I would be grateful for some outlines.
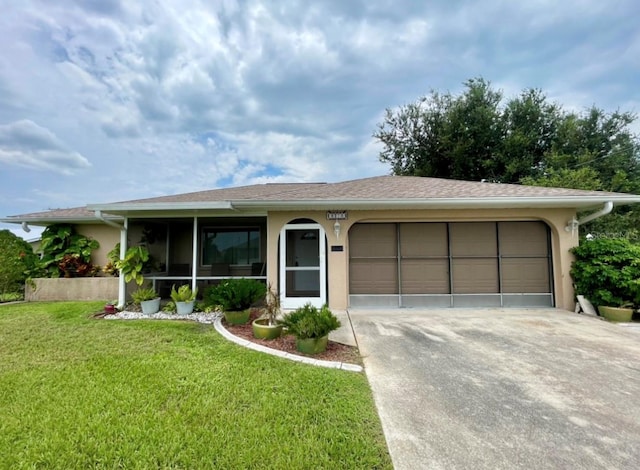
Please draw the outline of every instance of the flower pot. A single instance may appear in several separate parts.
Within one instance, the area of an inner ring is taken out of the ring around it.
[[[238,325],[245,324],[248,322],[250,315],[250,309],[240,311],[225,311],[224,314],[225,320],[230,324]]]
[[[296,346],[297,350],[303,353],[312,355],[320,353],[326,350],[327,345],[328,341],[328,335],[317,338],[300,339],[296,338]]]
[[[160,308],[160,297],[151,300],[145,301],[141,301],[140,303],[142,310],[143,314],[149,315],[154,314],[158,312]]]
[[[283,326],[278,324],[273,325],[269,325],[269,319],[257,319],[252,323],[253,331],[254,338],[269,340],[275,339],[281,336],[282,332]]]
[[[107,314],[115,314],[116,312],[115,305],[111,304],[106,304],[104,307],[104,313]]]
[[[189,301],[191,302],[175,302],[177,314],[180,315],[187,315],[192,313],[194,308],[194,301]]]
[[[624,308],[605,306],[599,306],[598,310],[601,316],[608,320],[612,322],[631,322],[633,314],[633,309],[629,308]]]

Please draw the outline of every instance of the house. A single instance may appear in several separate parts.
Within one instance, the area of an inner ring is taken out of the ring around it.
[[[165,282],[201,285],[232,276],[262,278],[280,291],[283,308],[294,308],[308,302],[337,309],[368,307],[555,307],[573,310],[574,296],[570,272],[572,257],[569,250],[578,243],[578,210],[598,209],[589,219],[607,214],[613,206],[640,202],[639,195],[403,176],[383,176],[333,183],[260,184],[67,209],[7,217],[2,222],[39,225],[74,223],[79,232],[97,239],[102,247],[94,253],[94,263],[104,265],[107,253],[120,241],[122,250],[143,240],[158,263],[157,272],[145,276],[156,285]],[[120,303],[124,302],[127,286],[120,279]]]

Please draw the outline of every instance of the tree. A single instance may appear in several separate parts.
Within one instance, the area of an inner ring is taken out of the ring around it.
[[[617,111],[610,114],[594,106],[582,113],[566,113],[560,105],[548,102],[546,95],[539,89],[525,89],[516,97],[503,102],[502,92],[492,88],[490,82],[480,78],[465,81],[463,93],[457,96],[450,93],[442,94],[435,91],[413,103],[394,109],[387,109],[385,117],[372,136],[384,144],[379,160],[390,163],[393,174],[438,177],[479,181],[484,180],[507,183],[543,184],[550,178],[558,181],[558,172],[576,170],[584,167],[593,169],[601,186],[595,189],[640,192],[640,144],[629,128],[636,115]]]
[[[617,111],[608,113],[594,106],[581,113],[564,111],[559,104],[549,102],[545,94],[539,89],[525,89],[516,97],[503,102],[502,92],[492,88],[490,82],[477,78],[465,81],[463,92],[458,96],[434,91],[413,103],[387,110],[384,119],[372,136],[384,144],[379,159],[390,164],[393,174],[436,177],[478,181],[485,180],[497,182],[580,189],[640,193],[640,140],[630,129],[637,116],[631,113]],[[636,215],[631,207],[615,208],[613,216],[591,222],[589,229],[637,238],[640,213]]]
[[[37,257],[33,252],[31,245],[8,230],[0,230],[0,294],[15,293],[19,293],[23,291],[25,281],[27,277],[27,272],[34,266],[37,261]]]

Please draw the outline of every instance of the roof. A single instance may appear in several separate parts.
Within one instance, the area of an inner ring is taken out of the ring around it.
[[[62,209],[10,217],[0,220],[6,222],[52,223],[56,221],[81,221],[95,220],[97,211],[112,219],[128,216],[218,215],[234,213],[264,215],[270,210],[353,209],[470,208],[559,207],[581,209],[596,207],[609,201],[615,205],[640,203],[640,196],[631,194],[581,190],[453,180],[434,178],[403,176],[380,176],[334,183],[289,183],[263,184],[213,190],[103,204],[96,204],[69,209]]]

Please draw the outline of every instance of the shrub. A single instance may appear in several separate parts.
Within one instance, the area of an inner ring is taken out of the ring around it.
[[[35,277],[44,275],[50,277],[58,277],[65,274],[63,268],[67,266],[69,259],[68,255],[72,255],[77,260],[73,263],[81,264],[87,268],[80,271],[86,275],[91,274],[95,274],[95,270],[91,264],[91,252],[100,247],[97,241],[76,232],[72,225],[64,224],[55,224],[47,227],[43,232],[41,238],[40,250],[42,251],[42,257],[39,262],[37,268],[30,273],[31,277]]]
[[[219,306],[224,311],[240,311],[248,309],[255,303],[264,299],[266,292],[266,285],[254,279],[236,278],[238,279],[225,279],[218,285],[209,287],[206,291],[204,297],[205,303],[210,306]]]
[[[122,270],[126,282],[134,280],[139,287],[144,283],[144,277],[142,273],[145,268],[146,264],[149,260],[149,253],[146,247],[142,246],[133,246],[127,250],[123,259],[118,260],[115,264],[115,268]]]
[[[325,304],[320,310],[308,303],[294,311],[284,315],[281,323],[287,328],[288,332],[299,339],[320,338],[335,330],[341,326],[340,322],[337,318],[329,309]]]
[[[38,261],[37,257],[33,252],[31,245],[24,240],[8,230],[0,230],[0,294],[17,293],[23,292],[25,279],[28,277],[27,273],[34,268]]]
[[[595,306],[620,306],[628,304],[640,305],[640,246],[632,243],[626,239],[616,239],[600,238],[589,241],[583,241],[580,245],[571,250],[576,258],[571,269],[571,273],[577,294],[585,295]]]

